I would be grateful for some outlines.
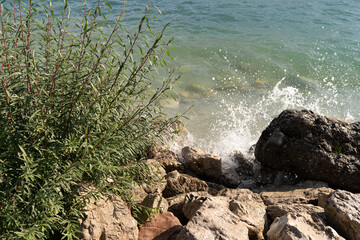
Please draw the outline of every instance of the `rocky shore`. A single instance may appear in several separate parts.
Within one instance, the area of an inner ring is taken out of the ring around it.
[[[85,219],[80,219],[81,239],[88,240],[205,240],[259,240],[263,239],[274,240],[311,239],[316,240],[335,239],[360,240],[360,123],[349,123],[319,115],[310,111],[286,110],[273,120],[263,132],[255,147],[249,150],[251,154],[244,154],[236,150],[230,157],[231,163],[226,165],[221,157],[193,147],[184,147],[179,155],[167,149],[156,149],[147,163],[153,165],[161,163],[162,167],[153,171],[154,186],[134,187],[132,191],[133,201],[153,210],[152,217],[148,218],[148,213],[141,213],[140,218],[144,223],[139,226],[122,199],[116,196],[90,201]]]

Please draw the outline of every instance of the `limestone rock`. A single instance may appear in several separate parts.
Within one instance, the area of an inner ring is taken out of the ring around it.
[[[254,193],[247,189],[226,189],[219,191],[218,195],[223,196],[229,199],[229,207],[232,213],[239,217],[241,221],[245,223],[249,231],[249,235],[250,239],[264,239],[263,232],[265,228],[266,224],[266,207],[263,202],[259,194]]]
[[[209,193],[205,192],[194,192],[186,194],[184,199],[183,204],[182,210],[186,218],[190,219],[195,212],[200,208],[204,201],[208,199],[211,195]]]
[[[157,192],[149,194],[148,195],[142,202],[141,205],[146,208],[148,209],[152,209],[151,211],[151,215],[153,216],[157,213],[162,213],[167,211],[169,206],[168,203],[168,201],[163,197],[162,196],[160,192]],[[148,213],[145,211],[143,211],[140,216],[141,223],[142,222],[144,222],[148,217]]]
[[[330,193],[335,190],[325,187],[320,186],[327,186],[318,182],[308,181],[297,185],[290,185],[272,186],[268,188],[264,188],[260,195],[266,205],[283,204],[288,204],[299,203],[308,204],[308,203],[316,205],[317,204],[318,194],[323,193]]]
[[[325,214],[327,219],[332,226],[340,233],[347,238],[356,240],[360,239],[360,196],[358,196],[349,192],[341,190],[337,190],[331,194],[324,200],[319,202],[321,206],[325,209]]]
[[[325,225],[321,219],[306,213],[301,212],[299,213],[289,213],[281,217],[276,218],[274,222],[272,223],[268,232],[267,233],[268,240],[331,240],[346,240],[340,236],[335,230],[330,227]]]
[[[164,165],[165,170],[167,173],[172,171],[176,170],[180,172],[185,172],[185,168],[183,164],[177,160],[176,154],[173,151],[162,149],[154,153],[154,159]]]
[[[304,212],[313,215],[315,215],[320,218],[324,220],[326,219],[325,216],[325,212],[323,208],[321,207],[310,204],[274,204],[276,205],[271,205],[266,208],[267,214],[270,220],[273,221],[275,218],[280,217],[289,213],[295,213]]]
[[[138,240],[175,240],[178,234],[182,230],[182,226],[180,222],[173,214],[169,212],[165,212],[153,218],[151,218],[139,227],[139,236]]]
[[[207,153],[206,153],[202,150],[198,148],[196,148],[186,147],[182,149],[182,155],[187,165],[199,176],[203,176],[211,178],[218,180],[220,180],[222,176],[221,159],[219,156]]]
[[[166,184],[165,175],[166,177],[166,172],[164,169],[156,160],[152,159],[147,159],[146,162],[150,169],[150,175],[148,176],[152,181],[153,182],[151,185],[147,186],[148,185],[143,185],[145,192],[149,193],[153,193],[157,191],[158,189],[161,193],[165,188]]]
[[[256,146],[255,155],[257,160],[265,167],[281,171],[295,172],[301,178],[325,181],[332,187],[348,190],[354,192],[360,192],[360,160],[359,156],[360,150],[360,123],[347,123],[320,115],[307,110],[285,110],[276,118],[271,123],[263,132]]]
[[[238,216],[231,212],[228,200],[226,197],[219,196],[215,197],[211,197],[204,201],[200,208],[193,214],[189,222],[180,233],[177,238],[177,240],[249,240],[248,233],[248,229],[245,223],[242,222]]]
[[[79,220],[81,233],[78,239],[85,240],[92,240],[96,239],[107,240],[138,240],[138,233],[137,222],[131,215],[130,211],[127,206],[120,198],[114,197],[108,197],[110,198],[99,199],[95,201],[94,199],[90,199],[90,201],[86,208],[88,210],[85,214],[85,218]]]
[[[167,174],[166,178],[167,182],[166,188],[163,192],[163,196],[167,198],[170,197],[183,193],[193,192],[200,191],[208,191],[208,187],[206,183],[206,182],[203,181],[194,177],[192,177],[186,174],[182,174],[175,170]]]

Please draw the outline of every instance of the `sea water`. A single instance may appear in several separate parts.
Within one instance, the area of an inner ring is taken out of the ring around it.
[[[175,36],[174,44],[176,51],[172,54],[183,75],[174,91],[176,98],[162,103],[169,113],[180,113],[193,106],[187,114],[188,120],[183,120],[192,137],[192,144],[221,155],[227,154],[232,151],[247,149],[256,142],[262,132],[271,121],[275,117],[282,111],[289,108],[302,109],[310,109],[316,112],[351,122],[360,121],[360,0],[319,0],[315,1],[263,0],[158,0],[149,2],[155,5],[161,10],[162,15],[157,14],[157,20],[154,24],[155,29],[171,21],[168,34]],[[125,28],[135,26],[149,1],[132,0],[127,2],[123,23]],[[113,8],[112,12],[114,17],[120,12],[123,6],[123,1],[109,1]],[[156,13],[157,9],[152,6],[151,13]]]

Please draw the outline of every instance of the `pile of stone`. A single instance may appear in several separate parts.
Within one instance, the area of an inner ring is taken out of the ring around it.
[[[277,117],[262,134],[254,150],[254,155],[246,158],[241,152],[234,152],[231,159],[234,167],[224,167],[224,162],[220,157],[197,148],[185,147],[179,156],[168,150],[161,150],[154,153],[148,164],[155,166],[159,161],[164,168],[158,169],[154,168],[154,176],[159,178],[157,183],[152,186],[137,187],[132,190],[135,199],[144,206],[154,210],[151,218],[144,212],[140,217],[144,223],[138,227],[126,205],[121,199],[113,197],[90,202],[84,219],[79,220],[82,234],[80,239],[88,240],[92,239],[109,240],[121,239],[128,240],[247,240],[266,239],[270,240],[315,239],[337,239],[360,240],[360,163],[360,123],[351,124],[319,115],[309,111],[286,110]]]

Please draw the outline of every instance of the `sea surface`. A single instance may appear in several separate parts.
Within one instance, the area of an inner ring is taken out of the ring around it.
[[[150,22],[156,30],[168,22],[172,22],[167,33],[176,36],[173,45],[177,48],[172,54],[183,75],[174,91],[176,99],[162,103],[170,113],[180,113],[193,106],[187,114],[188,120],[183,120],[192,137],[190,143],[221,155],[237,150],[247,149],[256,142],[262,132],[272,119],[285,109],[307,109],[351,122],[360,121],[360,0],[319,0],[315,1],[305,0],[300,1],[290,0],[170,0],[156,0],[149,2],[157,6],[150,8],[150,13],[156,14],[158,20]],[[131,29],[135,27],[143,13],[148,1],[129,0],[126,5],[127,11],[124,16],[123,25]],[[123,1],[108,1],[113,7],[112,11],[113,21],[123,6]],[[161,10],[161,16],[156,8]]]

